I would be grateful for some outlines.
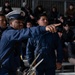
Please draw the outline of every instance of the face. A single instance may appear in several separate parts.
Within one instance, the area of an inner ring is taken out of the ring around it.
[[[69,26],[67,25],[63,27],[65,28],[64,29],[67,31],[69,30]]]
[[[41,10],[41,7],[38,7],[38,10]]]
[[[54,8],[52,8],[52,11],[55,12],[57,10]]]
[[[6,28],[7,24],[6,26],[6,18],[4,16],[0,16],[0,27],[5,28]]]
[[[23,26],[23,21],[21,20],[14,20],[10,21],[10,26],[14,28],[15,29],[22,29],[24,25]]]
[[[28,28],[32,27],[32,26],[31,22],[27,22],[26,27]]]
[[[9,6],[9,3],[7,2],[6,1],[5,6]]]
[[[71,4],[69,8],[72,9],[73,9],[73,6]]]
[[[46,16],[41,16],[39,20],[37,22],[40,26],[44,26],[48,25],[48,20]]]

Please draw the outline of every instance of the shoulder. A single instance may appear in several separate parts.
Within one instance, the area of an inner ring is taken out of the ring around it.
[[[9,30],[7,29],[3,32],[2,37],[6,37],[7,39],[15,36],[19,34],[18,32],[20,31],[12,29]]]
[[[8,35],[12,35],[18,32],[19,30],[10,29],[6,29],[3,34],[6,35],[4,34]]]

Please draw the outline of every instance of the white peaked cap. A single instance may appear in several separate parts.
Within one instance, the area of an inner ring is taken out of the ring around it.
[[[16,10],[14,10],[5,15],[6,17],[7,18],[8,18],[12,15],[21,14],[22,12],[25,16],[25,12],[20,9]]]

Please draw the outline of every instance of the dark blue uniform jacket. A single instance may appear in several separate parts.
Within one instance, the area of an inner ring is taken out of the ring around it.
[[[38,63],[43,57],[44,61],[38,66],[41,68],[45,68],[43,67],[48,68],[55,67],[56,61],[56,58],[57,60],[57,62],[58,62],[62,63],[63,55],[62,46],[61,41],[57,33],[53,33],[47,32],[35,38],[29,38],[28,41],[26,51],[26,56],[30,64],[31,64],[34,59],[34,55],[36,58],[37,54],[41,53],[40,54],[40,55],[38,59],[37,60]],[[57,51],[57,59],[56,57],[55,53],[55,49]]]
[[[7,28],[8,27],[4,28],[0,27],[0,40],[2,35],[2,34]]]
[[[46,32],[45,29],[45,27],[41,27],[37,26],[39,27],[35,27],[27,29],[16,30],[11,27],[7,27],[9,28],[5,30],[2,35],[0,42],[0,66],[1,66],[6,69],[13,70],[17,69],[17,65],[16,60],[18,63],[18,59],[15,59],[15,55],[14,51],[13,47],[14,49],[15,43],[16,41],[20,43],[22,40],[30,37],[34,37],[40,34],[41,32],[41,34],[45,32]],[[21,47],[19,46],[21,46],[19,43],[18,47],[18,51],[20,51]]]

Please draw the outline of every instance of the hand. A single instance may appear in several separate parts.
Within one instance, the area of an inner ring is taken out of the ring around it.
[[[20,55],[21,60],[23,60],[22,55]]]
[[[54,24],[46,26],[46,31],[49,31],[53,33],[56,32],[56,27],[62,24],[60,23],[58,24]]]
[[[61,63],[56,63],[56,67],[58,69],[56,70],[61,69],[62,65]]]
[[[31,14],[30,17],[31,19],[35,19],[34,18]]]

